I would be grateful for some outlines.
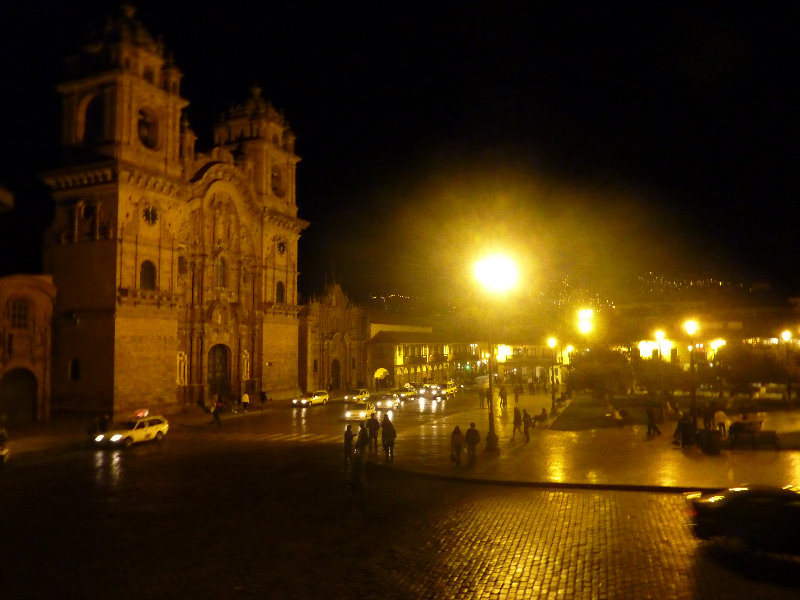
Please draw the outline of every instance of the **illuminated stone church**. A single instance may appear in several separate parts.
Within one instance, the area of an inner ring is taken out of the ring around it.
[[[195,137],[183,111],[189,103],[180,94],[181,73],[158,42],[138,22],[129,8],[109,22],[100,36],[66,61],[67,75],[58,88],[62,101],[62,142],[64,159],[59,167],[42,175],[55,197],[55,216],[44,242],[44,266],[58,289],[53,317],[52,410],[91,410],[124,413],[142,407],[168,412],[187,406],[207,404],[214,393],[235,397],[246,391],[281,399],[298,394],[298,239],[308,223],[297,217],[295,137],[284,117],[265,101],[256,87],[244,103],[231,108],[214,129],[214,147],[207,155],[195,152]]]

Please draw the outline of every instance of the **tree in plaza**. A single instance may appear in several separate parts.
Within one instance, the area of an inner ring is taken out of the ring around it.
[[[622,353],[603,348],[593,348],[591,351],[574,355],[566,379],[568,391],[588,391],[598,398],[604,398],[611,395],[624,393],[632,387],[633,383],[632,372],[626,356]]]
[[[650,359],[634,358],[630,363],[637,386],[645,388],[649,395],[660,395],[662,388],[665,396],[673,396],[676,389],[687,389],[690,385],[689,373],[678,364],[663,360],[660,365],[657,359]]]
[[[719,366],[719,375],[725,387],[731,391],[746,389],[753,383],[782,382],[787,380],[787,374],[786,361],[779,358],[772,349],[757,347],[748,344],[742,343],[725,345],[716,354],[715,361]]]

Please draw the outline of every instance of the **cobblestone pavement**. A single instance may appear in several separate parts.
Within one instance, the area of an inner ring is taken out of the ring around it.
[[[246,441],[243,435],[223,433],[117,451],[68,450],[45,461],[10,463],[0,475],[0,518],[4,552],[0,583],[4,598],[88,597],[93,595],[152,598],[587,598],[800,598],[796,587],[796,562],[753,556],[722,547],[699,545],[687,530],[684,500],[679,494],[614,491],[534,489],[427,478],[369,463],[364,507],[349,493],[338,444]]]

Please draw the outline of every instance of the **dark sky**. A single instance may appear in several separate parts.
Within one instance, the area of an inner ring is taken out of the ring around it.
[[[540,10],[521,3],[461,2],[173,2],[141,0],[137,16],[152,33],[161,36],[184,73],[183,94],[191,103],[188,114],[205,150],[215,118],[233,102],[241,102],[254,82],[287,116],[299,139],[298,202],[301,216],[313,223],[301,240],[301,287],[308,296],[336,277],[355,298],[370,292],[406,292],[448,296],[469,280],[469,265],[482,246],[501,245],[522,257],[530,286],[543,286],[566,275],[578,284],[614,292],[635,274],[648,270],[672,276],[705,276],[767,282],[791,292],[799,291],[797,190],[800,136],[797,29],[800,8],[794,3],[744,9],[712,8],[701,2],[662,3],[544,3]],[[89,28],[117,10],[118,3],[78,0],[68,3],[8,0],[0,4],[1,117],[0,180],[18,196],[16,216],[2,219],[0,250],[9,250],[9,231],[22,232],[46,219],[46,203],[33,185],[35,173],[53,163],[59,136],[58,102],[54,89],[64,56],[77,49]],[[37,235],[24,235],[21,251],[0,256],[3,271],[34,268],[38,246]]]

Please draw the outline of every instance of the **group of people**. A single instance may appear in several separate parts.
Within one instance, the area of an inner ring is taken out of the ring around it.
[[[528,444],[530,438],[529,429],[536,426],[537,423],[546,424],[548,419],[548,415],[546,409],[542,408],[541,412],[533,417],[528,413],[527,409],[523,409],[521,413],[519,408],[515,406],[514,410],[512,438],[513,441],[518,430]]]
[[[467,462],[468,466],[474,466],[477,446],[481,439],[480,433],[476,428],[474,422],[471,422],[469,428],[466,433],[463,434],[459,426],[456,425],[451,435],[451,458],[457,465],[461,465],[461,456],[464,446],[466,446],[467,452]]]
[[[357,434],[353,432],[351,424],[347,424],[344,436],[344,453],[345,467],[352,465],[355,459],[362,460],[368,454],[378,454],[378,441],[379,433],[386,462],[393,462],[395,442],[397,435],[396,429],[388,415],[384,414],[382,420],[378,421],[376,414],[372,413],[368,419],[359,423],[359,430]]]

